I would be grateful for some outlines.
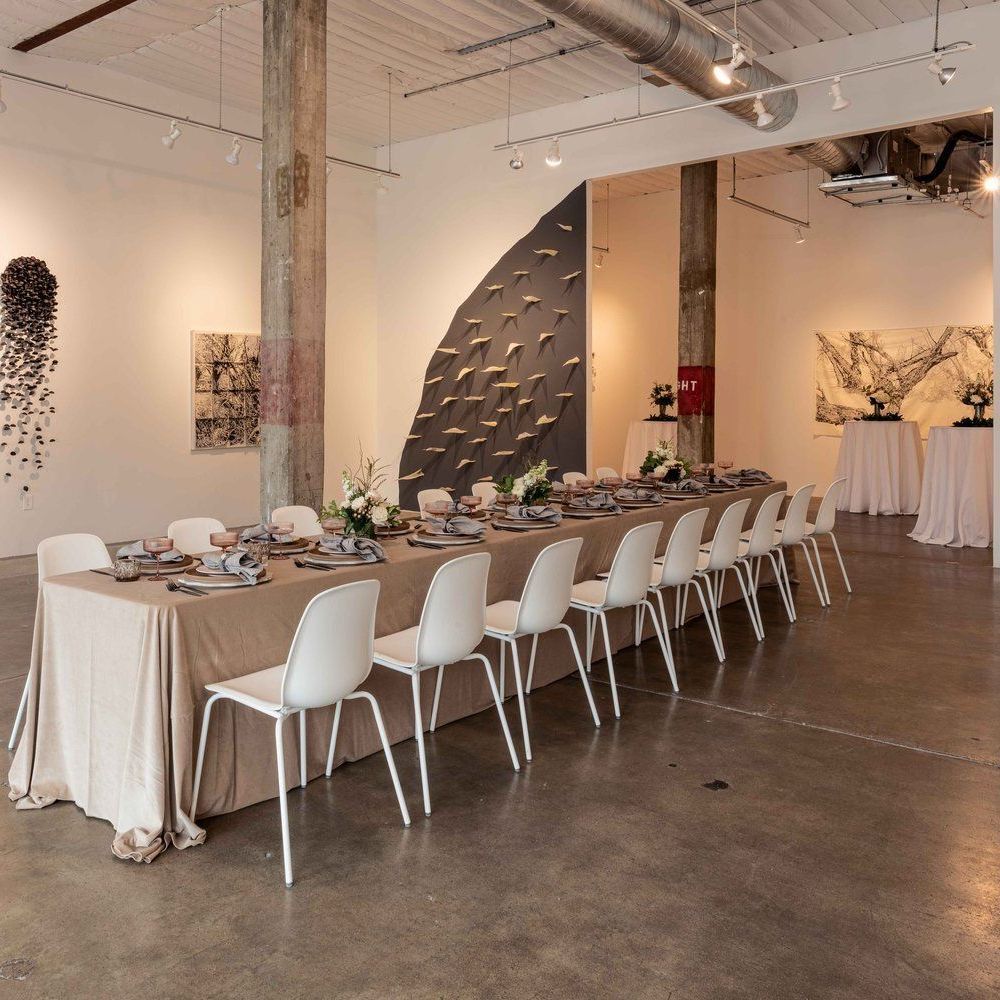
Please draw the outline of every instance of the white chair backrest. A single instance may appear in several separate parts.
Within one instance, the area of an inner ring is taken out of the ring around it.
[[[446,490],[437,488],[431,488],[419,491],[417,497],[419,509],[423,518],[427,518],[423,508],[429,503],[442,501],[446,502],[450,502],[452,498],[450,494]]]
[[[572,485],[580,480],[588,478],[585,473],[579,472],[567,472],[563,474],[562,479],[563,483],[567,485]]]
[[[782,491],[768,496],[761,504],[753,523],[747,550],[745,556],[749,558],[754,558],[766,555],[774,546],[774,535],[781,505],[786,494]]]
[[[293,523],[293,533],[299,537],[313,537],[322,535],[323,531],[317,514],[311,507],[299,505],[293,505],[274,509],[269,520],[276,523]]]
[[[472,494],[482,498],[484,506],[488,506],[494,503],[498,492],[495,484],[491,482],[486,483],[475,483],[471,488]]]
[[[173,539],[175,548],[186,555],[191,555],[208,551],[219,551],[217,547],[212,546],[209,540],[210,533],[225,531],[225,525],[215,518],[201,517],[174,520],[167,529],[167,536]]]
[[[837,506],[847,479],[841,478],[831,483],[822,500],[816,516],[814,528],[814,535],[822,535],[831,533],[835,526]]]
[[[566,539],[549,545],[539,553],[529,573],[520,601],[515,631],[519,634],[538,634],[549,631],[559,625],[565,617],[569,607],[577,562],[584,539],[579,537]]]
[[[329,706],[356,690],[367,677],[372,667],[375,617],[380,585],[377,580],[362,580],[323,591],[309,602],[301,618],[292,642],[283,676],[281,700],[283,707],[297,710]]]
[[[598,481],[607,478],[619,478],[618,472],[614,469],[610,467],[598,467],[595,474]]]
[[[112,565],[107,548],[100,538],[93,534],[76,533],[53,536],[42,540],[37,548],[38,584],[49,578],[58,575],[108,567]]]
[[[660,586],[677,586],[688,582],[696,570],[704,528],[709,512],[709,508],[699,508],[683,515],[675,525],[669,539],[664,557],[660,579]]]
[[[623,538],[615,555],[608,577],[605,603],[606,607],[626,607],[634,605],[645,599],[652,572],[652,564],[659,535],[662,529],[662,522],[654,521],[630,529]]]
[[[733,566],[738,555],[740,536],[747,511],[751,503],[751,499],[747,498],[730,504],[723,513],[717,526],[709,551],[707,569],[711,571],[724,569]]]
[[[791,498],[786,509],[781,536],[781,544],[785,546],[799,543],[804,538],[809,503],[816,484],[806,484],[798,489]]]
[[[429,588],[422,611],[416,647],[417,664],[427,666],[437,666],[453,663],[468,657],[484,638],[485,624],[486,590],[491,557],[488,553],[476,553],[454,559],[444,564],[437,570]]]

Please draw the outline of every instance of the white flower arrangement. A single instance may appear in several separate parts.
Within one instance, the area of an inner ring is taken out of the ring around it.
[[[501,488],[500,492],[504,493],[509,492],[523,505],[531,505],[545,502],[551,493],[552,485],[548,478],[549,469],[546,461],[542,460],[533,466],[529,466],[521,476],[515,478],[504,477],[497,483]]]
[[[656,447],[648,452],[640,470],[644,474],[650,474],[662,478],[669,478],[680,477],[687,469],[686,463],[677,457],[675,445],[672,441],[660,440]]]
[[[374,538],[375,528],[394,524],[398,518],[399,512],[398,506],[388,503],[381,489],[385,477],[376,461],[365,457],[362,452],[357,470],[345,470],[342,477],[343,503],[333,501],[321,511],[321,518],[342,518],[345,522],[344,533]]]

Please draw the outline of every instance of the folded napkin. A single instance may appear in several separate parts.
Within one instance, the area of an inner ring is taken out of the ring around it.
[[[385,560],[385,553],[381,544],[372,539],[351,535],[324,535],[319,542],[319,552],[357,555],[362,561],[367,563]]]
[[[143,549],[143,542],[140,540],[120,548],[117,553],[117,558],[124,558],[128,557],[137,558],[141,560],[153,560],[154,556]],[[175,549],[174,549],[160,555],[160,561],[165,562],[176,562],[184,559],[184,554]]]
[[[552,491],[558,493],[565,492],[567,488],[566,484],[562,482],[557,480],[552,483]]]
[[[219,570],[238,576],[248,584],[255,585],[259,577],[264,571],[264,566],[252,558],[247,552],[240,550],[226,552],[208,553],[200,558],[206,569]]]
[[[483,523],[464,516],[459,516],[448,519],[431,516],[427,516],[426,523],[437,531],[449,534],[472,536],[482,534],[485,530]]]
[[[616,513],[621,513],[622,509],[615,501],[611,493],[597,493],[593,494],[574,497],[566,505],[571,508],[582,509],[594,509],[605,510]]]
[[[562,520],[562,515],[554,509],[546,505],[534,505],[530,506],[514,506],[508,509],[507,516],[513,519],[534,520],[540,520],[558,522]]]
[[[772,477],[767,473],[761,470],[753,468],[744,468],[746,469],[736,470],[731,474],[740,479],[749,479],[764,482],[768,482],[772,481]]]
[[[739,487],[740,483],[739,480],[729,476],[717,477],[715,484],[732,487]]]
[[[243,530],[240,536],[241,541],[255,540],[256,541],[268,541],[282,543],[289,542],[294,540],[294,534],[276,535],[269,533],[264,524],[260,524]]]
[[[654,502],[659,502],[660,498],[657,490],[639,486],[631,486],[620,489],[613,495],[615,500]]]
[[[692,478],[687,478],[675,484],[671,484],[670,491],[681,492],[702,493],[706,492],[706,488],[702,483],[697,480]]]

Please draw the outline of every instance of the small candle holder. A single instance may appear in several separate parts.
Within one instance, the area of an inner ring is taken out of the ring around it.
[[[248,540],[243,543],[243,547],[252,560],[264,566],[268,564],[270,557],[270,542],[266,540]]]
[[[139,562],[135,559],[131,557],[123,557],[115,560],[113,567],[114,579],[118,582],[134,582],[140,579],[141,575],[141,568]]]

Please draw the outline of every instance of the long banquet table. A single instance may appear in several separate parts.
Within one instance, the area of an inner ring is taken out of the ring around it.
[[[114,824],[113,852],[121,858],[150,862],[171,843],[180,849],[205,842],[206,831],[189,818],[197,734],[206,697],[204,684],[239,676],[284,662],[294,630],[308,601],[321,590],[366,577],[382,582],[375,632],[379,636],[416,625],[431,577],[442,563],[469,549],[433,551],[395,539],[386,544],[388,562],[326,573],[296,567],[292,560],[271,561],[271,583],[194,598],[145,581],[126,585],[90,571],[48,579],[40,588],[30,670],[30,694],[25,728],[9,773],[10,797],[20,809],[41,808],[61,799],[75,802],[86,814]],[[553,529],[516,533],[487,529],[487,541],[473,549],[493,555],[487,600],[518,599],[534,557],[544,546],[560,538],[584,536],[576,580],[589,579],[608,567],[623,533],[640,523],[663,520],[659,552],[680,515],[698,506],[709,506],[706,540],[726,505],[743,496],[753,499],[747,524],[765,497],[787,486],[778,481],[698,500],[676,501],[606,519],[565,520]],[[198,812],[199,818],[229,812],[277,796],[272,723],[267,717],[222,701],[213,715]],[[441,723],[479,712],[493,703],[482,670],[472,663],[449,669],[441,697]],[[375,667],[364,686],[379,699],[392,743],[412,738],[412,706],[409,679]],[[381,749],[370,713],[348,704],[343,712],[336,763],[358,759]],[[557,631],[539,641],[534,686],[551,683],[576,669],[566,639]],[[307,712],[309,779],[324,773],[333,709]],[[608,616],[614,650],[632,642],[633,616],[619,611]],[[295,726],[285,746],[289,787],[298,782]],[[425,719],[429,718],[434,677],[424,683]],[[570,612],[570,617],[582,644],[583,616]],[[485,654],[496,660],[496,644],[484,644]]]

